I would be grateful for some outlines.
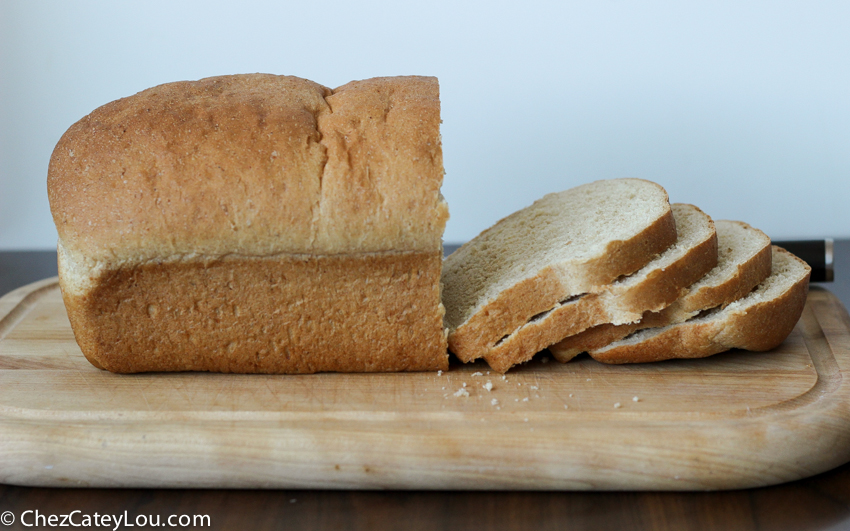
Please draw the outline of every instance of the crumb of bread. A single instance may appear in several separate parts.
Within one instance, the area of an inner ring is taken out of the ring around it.
[[[438,370],[437,375],[440,376],[441,376],[443,371],[442,370]]]
[[[621,403],[617,402],[618,403],[615,403],[613,407],[616,409],[617,408],[621,408]]]
[[[470,396],[468,391],[464,388],[461,388],[453,394],[456,397],[468,397]]]
[[[639,402],[640,400],[638,396],[634,396],[632,399],[633,402]]]
[[[491,405],[497,406],[499,403],[498,399],[494,398],[491,401]]]
[[[489,381],[487,381],[482,387],[488,391],[492,391],[493,387],[493,384]]]
[[[465,387],[463,388],[467,387],[467,383],[465,382],[463,382],[462,385],[462,387]]]
[[[538,390],[539,388],[538,386],[534,385],[532,385],[531,388],[533,390]]]
[[[476,373],[471,374],[472,377],[479,376],[483,376],[483,373],[481,372],[474,372]]]
[[[529,401],[528,397],[526,397],[522,399],[523,402],[527,402]]]

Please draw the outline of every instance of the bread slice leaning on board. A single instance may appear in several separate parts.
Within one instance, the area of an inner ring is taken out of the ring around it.
[[[597,361],[614,364],[648,362],[677,358],[696,358],[705,357],[735,348],[756,351],[767,351],[780,345],[790,333],[801,316],[806,301],[811,268],[796,256],[781,248],[772,246],[772,273],[757,288],[747,295],[723,308],[709,310],[682,323],[641,330],[624,339],[588,353]]]
[[[440,291],[443,233],[449,210],[439,190],[443,179],[439,90],[437,78],[413,76],[356,81],[334,89],[297,77],[253,73],[165,84],[100,107],[70,127],[53,151],[48,174],[48,194],[57,230],[60,286],[74,333],[83,353],[95,366],[116,372],[181,371],[276,373],[429,370],[449,368]]]
[[[708,274],[690,286],[684,295],[660,311],[646,312],[638,322],[626,324],[614,324],[608,323],[592,327],[578,334],[570,336],[549,347],[549,350],[558,361],[566,362],[581,353],[597,349],[619,340],[640,329],[659,327],[686,321],[701,311],[720,306],[725,306],[741,298],[757,286],[770,274],[772,253],[769,237],[759,230],[739,221],[717,220],[715,224],[718,238],[718,264]]]
[[[446,308],[445,322],[450,350],[465,362],[480,358],[501,340],[538,315],[573,297],[602,290],[617,278],[635,272],[676,242],[675,222],[666,191],[655,183],[638,179],[615,179],[593,182],[562,192],[547,195],[530,206],[506,217],[462,246],[443,261],[443,302]]]
[[[672,209],[677,227],[677,242],[635,273],[616,280],[599,292],[586,294],[558,304],[551,310],[535,317],[504,338],[482,356],[495,371],[504,372],[512,366],[530,359],[538,352],[566,334],[572,334],[603,322],[629,323],[640,319],[644,312],[664,308],[680,297],[685,288],[707,273],[717,262],[717,243],[715,227],[710,217],[693,205],[673,204]]]

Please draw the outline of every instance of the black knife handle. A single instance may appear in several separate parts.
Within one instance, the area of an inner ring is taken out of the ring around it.
[[[832,282],[834,279],[833,256],[833,239],[816,240],[772,241],[773,244],[783,248],[797,256],[809,264],[812,269],[811,278],[811,282]]]

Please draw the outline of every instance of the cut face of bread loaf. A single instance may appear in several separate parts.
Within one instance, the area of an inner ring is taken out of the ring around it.
[[[512,366],[530,359],[538,352],[564,337],[604,322],[627,323],[639,320],[645,311],[663,308],[679,297],[684,289],[711,269],[717,262],[717,243],[714,225],[710,217],[693,205],[673,204],[672,209],[678,232],[677,242],[634,274],[614,281],[602,291],[584,295],[558,305],[550,311],[533,319],[500,341],[483,356],[493,369],[503,373]]]
[[[772,253],[772,273],[751,293],[725,307],[707,311],[685,322],[662,327],[641,330],[624,339],[589,353],[593,358],[604,363],[629,363],[648,362],[676,358],[700,358],[735,348],[757,351],[765,351],[778,347],[790,333],[802,314],[806,299],[811,268],[804,262],[789,252],[774,246]]]
[[[443,369],[448,366],[440,291],[443,233],[449,210],[439,191],[443,176],[437,79],[424,77],[379,78],[349,83],[334,90],[294,77],[257,74],[228,76],[162,85],[103,106],[73,125],[56,145],[49,167],[48,191],[59,240],[60,285],[74,332],[84,354],[94,365],[118,372],[203,370],[229,372],[302,373],[324,371],[382,371]]]
[[[590,183],[562,192],[548,195],[530,206],[503,219],[457,250],[445,260],[443,268],[443,300],[446,307],[445,325],[449,332],[449,348],[463,361],[467,362],[485,355],[503,338],[539,314],[551,310],[561,302],[578,295],[599,290],[619,277],[636,271],[676,241],[675,223],[666,193],[658,184],[636,179],[618,179]]]
[[[718,265],[702,278],[688,288],[687,293],[662,310],[655,312],[646,312],[639,322],[619,325],[607,323],[590,328],[578,334],[568,337],[548,348],[558,361],[567,362],[580,353],[601,348],[625,337],[639,329],[659,327],[686,321],[703,310],[726,305],[746,295],[770,274],[772,254],[769,237],[759,230],[739,221],[718,220],[716,224],[718,243]]]

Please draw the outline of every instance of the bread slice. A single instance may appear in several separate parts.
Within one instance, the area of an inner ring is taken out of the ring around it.
[[[547,195],[530,206],[506,217],[462,246],[444,261],[442,279],[449,348],[461,361],[468,362],[483,356],[501,339],[532,319],[536,315],[554,309],[560,302],[581,294],[598,291],[620,276],[633,273],[676,241],[676,228],[666,191],[655,183],[638,179],[614,179],[590,183],[562,192]]]
[[[769,237],[759,230],[739,221],[718,220],[716,224],[718,243],[718,265],[689,288],[686,294],[661,311],[645,313],[640,321],[636,323],[617,325],[608,323],[592,327],[578,334],[568,337],[548,348],[558,361],[567,362],[580,353],[601,348],[625,337],[639,329],[659,327],[686,321],[703,310],[726,305],[746,295],[770,274],[772,253]]]
[[[627,323],[638,320],[646,310],[663,308],[679,297],[683,289],[702,276],[717,263],[717,243],[714,225],[710,217],[693,205],[673,204],[672,208],[678,231],[677,242],[637,272],[614,282],[599,292],[587,294],[565,302],[524,324],[485,352],[483,357],[493,369],[503,373],[514,365],[528,360],[536,353],[562,338],[603,322]]]
[[[95,365],[115,372],[200,371],[259,373],[308,373],[324,371],[387,371],[447,369],[448,359],[440,291],[442,236],[449,210],[439,190],[443,179],[438,81],[434,78],[413,76],[355,81],[333,90],[313,82],[290,76],[249,74],[165,84],[102,106],[70,127],[55,147],[48,172],[48,193],[59,238],[59,282],[73,330],[84,355]]]
[[[614,364],[647,362],[678,358],[701,358],[734,348],[756,351],[770,350],[781,344],[790,333],[801,316],[806,300],[811,269],[805,262],[781,248],[772,246],[772,274],[751,293],[725,307],[707,311],[685,322],[662,327],[642,330],[624,339],[589,353],[597,361]]]

